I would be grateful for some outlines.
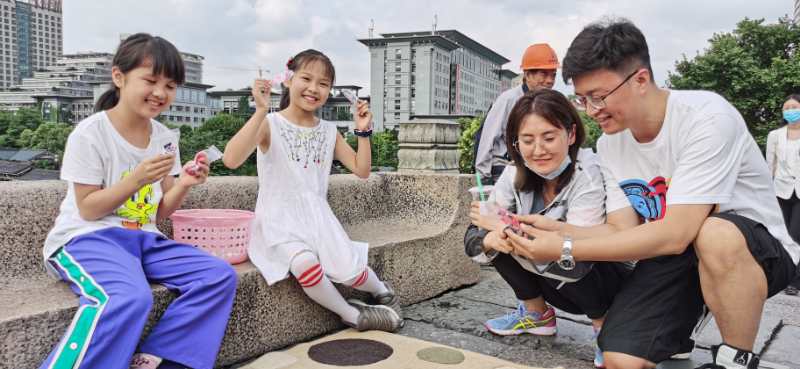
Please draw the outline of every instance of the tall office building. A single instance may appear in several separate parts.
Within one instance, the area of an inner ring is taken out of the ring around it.
[[[23,78],[32,77],[34,72],[54,64],[63,51],[62,14],[62,0],[0,0],[0,88],[4,89],[16,84],[20,84]]]
[[[795,0],[794,5],[794,22],[797,23],[795,24],[800,23],[800,0]]]
[[[510,61],[506,58],[456,30],[380,34],[383,37],[358,40],[370,49],[370,94],[376,130],[395,128],[400,121],[405,121],[416,115],[472,115],[487,111],[490,105],[508,83],[508,73],[502,71],[502,65]]]

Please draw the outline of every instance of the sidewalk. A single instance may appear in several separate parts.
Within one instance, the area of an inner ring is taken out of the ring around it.
[[[374,361],[368,368],[421,368],[427,365],[413,364],[400,358],[418,356],[421,348],[431,346],[429,342],[457,349],[439,348],[442,352],[462,358],[458,363],[442,363],[434,367],[493,368],[512,368],[531,367],[577,369],[593,369],[592,329],[588,318],[562,312],[558,312],[558,334],[549,338],[528,335],[505,337],[492,335],[484,328],[483,321],[506,313],[515,308],[516,301],[510,288],[491,267],[482,267],[480,281],[475,285],[450,292],[405,308],[406,325],[395,335],[378,332],[360,333],[348,330],[323,337],[313,342],[299,344],[282,351],[272,352],[240,368],[245,369],[265,369],[315,367],[320,362],[308,359],[309,347],[317,347],[325,352],[325,342],[338,340],[342,338],[374,340],[389,346],[395,357]],[[766,306],[755,349],[762,357],[761,368],[781,369],[800,368],[800,298],[781,294],[769,300]],[[691,369],[710,361],[709,346],[720,342],[718,330],[713,322],[706,327],[698,341],[691,360],[671,361],[659,364],[660,369]],[[342,356],[342,349],[329,346],[327,356]],[[367,356],[374,355],[375,348],[363,347],[356,350],[367,350]],[[514,364],[502,365],[503,360]]]
[[[508,337],[494,336],[483,327],[484,320],[507,313],[516,307],[516,300],[510,288],[491,267],[482,267],[480,282],[473,286],[444,294],[438,297],[405,308],[406,324],[399,334],[460,348],[496,357],[523,365],[583,369],[593,369],[592,330],[588,318],[558,311],[558,334],[553,337],[518,336]],[[763,368],[786,369],[800,367],[800,297],[780,294],[767,301],[755,348],[761,355]],[[722,341],[716,326],[713,322],[706,327],[698,341],[691,360],[664,362],[658,368],[693,368],[710,361],[709,347]]]

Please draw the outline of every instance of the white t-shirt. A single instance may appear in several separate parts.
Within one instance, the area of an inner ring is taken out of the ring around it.
[[[162,196],[161,181],[144,186],[115,211],[98,220],[90,221],[81,218],[75,199],[74,183],[97,185],[107,188],[113,185],[132,172],[138,164],[144,160],[169,151],[180,157],[178,150],[178,134],[155,120],[151,121],[152,130],[148,149],[137,148],[124,139],[114,127],[105,112],[98,112],[80,122],[69,136],[66,145],[60,178],[68,182],[67,194],[61,205],[59,215],[45,242],[43,255],[46,260],[61,247],[77,236],[109,227],[122,227],[160,233],[156,226],[156,215]],[[181,167],[180,160],[176,160],[170,175],[180,174]]]
[[[601,137],[597,144],[598,153],[605,166],[618,181],[636,211],[647,221],[661,219],[671,204],[719,204],[719,212],[732,212],[763,224],[774,237],[781,242],[796,264],[800,255],[800,247],[789,236],[776,198],[770,172],[740,113],[720,95],[704,91],[670,91],[667,103],[665,119],[660,132],[652,142],[638,143],[629,130]]]

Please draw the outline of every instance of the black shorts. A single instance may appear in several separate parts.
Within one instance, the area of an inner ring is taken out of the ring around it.
[[[657,363],[669,359],[671,355],[690,351],[694,347],[690,335],[701,314],[704,303],[699,282],[698,261],[693,247],[688,247],[683,254],[658,257],[640,261],[627,279],[612,305],[606,318],[598,343],[603,351],[624,353]],[[744,236],[751,254],[763,269],[767,278],[769,296],[775,295],[786,287],[794,275],[796,266],[780,242],[769,233],[764,225],[738,215],[725,213],[711,215],[734,223]]]

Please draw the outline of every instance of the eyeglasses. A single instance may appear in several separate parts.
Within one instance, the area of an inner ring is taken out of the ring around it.
[[[638,72],[639,72],[639,68],[631,73],[619,84],[608,93],[602,97],[584,96],[576,95],[573,100],[575,105],[578,110],[585,111],[589,105],[590,106],[597,111],[606,107],[605,99],[611,95],[616,91]]]

